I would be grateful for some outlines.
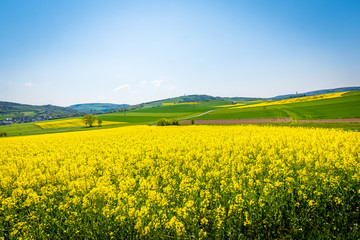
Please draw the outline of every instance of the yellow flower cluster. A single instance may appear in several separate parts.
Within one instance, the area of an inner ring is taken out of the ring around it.
[[[185,102],[181,103],[162,103],[162,105],[166,106],[179,105],[194,104],[201,104],[198,102]]]
[[[225,105],[217,106],[215,107],[223,108],[236,107],[241,106],[245,106],[245,104],[243,103],[235,103],[237,104]]]
[[[188,238],[235,239],[242,238],[290,238],[303,239],[320,237],[329,238],[349,236],[353,239],[359,239],[358,229],[360,190],[360,133],[335,130],[261,126],[175,126],[163,127],[133,126],[92,131],[17,137],[0,139],[0,238],[9,239],[31,238],[36,239],[81,239]]]
[[[289,99],[272,102],[273,101],[268,101],[256,104],[252,104],[243,106],[238,106],[232,108],[234,109],[239,108],[258,107],[268,106],[277,105],[287,104],[304,102],[311,101],[327,99],[340,97],[347,92],[336,92],[338,93],[333,93],[318,95],[304,97],[292,98]]]
[[[83,127],[86,126],[82,120],[83,119],[71,119],[67,120],[53,121],[41,122],[35,124],[43,129],[58,128]],[[102,121],[101,125],[108,125],[119,124],[123,124],[126,122],[118,122],[106,121]],[[97,123],[95,120],[94,125],[97,125]]]

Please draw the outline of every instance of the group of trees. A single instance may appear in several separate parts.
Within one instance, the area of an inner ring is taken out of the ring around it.
[[[93,115],[91,114],[90,114],[83,116],[83,118],[82,119],[85,125],[89,125],[91,128],[97,121],[97,123],[99,127],[102,126],[102,122],[103,122],[101,119],[97,118]]]
[[[179,122],[179,120],[175,119],[168,119],[162,118],[164,119],[159,119],[156,123],[157,126],[161,126],[176,125],[180,125]]]
[[[156,125],[159,126],[177,125],[180,125],[179,120],[175,119],[168,119],[162,118],[164,119],[158,119],[160,120],[156,121]],[[195,120],[193,119],[191,119],[191,124],[193,125],[195,124]]]
[[[2,131],[0,131],[0,137],[6,137],[7,135],[7,133]]]

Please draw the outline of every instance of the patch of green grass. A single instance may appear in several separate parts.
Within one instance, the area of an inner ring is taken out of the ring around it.
[[[26,111],[21,113],[24,115],[22,116],[27,117],[33,117],[35,114],[35,112],[31,111]]]
[[[173,118],[177,119],[184,118],[197,115],[213,109],[218,109],[217,106],[230,104],[230,101],[216,100],[214,101],[204,101],[199,104],[194,104],[176,105],[166,106],[160,105],[159,107],[143,108],[125,112],[120,112],[98,115],[99,118],[106,121],[111,121],[126,122],[130,124],[149,124],[153,123],[162,118]]]
[[[18,124],[18,123],[10,125],[6,125],[0,126],[0,131],[4,131],[5,132],[10,136],[16,136],[33,135],[51,133],[64,132],[73,131],[78,129],[78,127],[66,128],[43,129],[40,127],[35,124],[40,123],[40,122],[33,122],[29,123],[24,123]],[[61,121],[64,119],[56,119],[54,120],[41,121],[42,124],[42,122],[52,122]],[[67,118],[70,119],[75,119],[73,118]]]
[[[2,126],[0,126],[0,132],[4,131],[8,134],[7,137],[19,136],[34,135],[52,133],[58,133],[76,131],[81,131],[96,130],[110,128],[128,126],[131,124],[124,124],[104,125],[100,127],[96,125],[92,127],[77,127],[59,128],[43,129],[33,123],[23,123],[21,124],[17,124]]]
[[[49,133],[64,132],[71,131],[75,130],[75,128],[57,129],[42,129],[34,123],[24,123],[20,124],[14,124],[10,125],[0,126],[0,131],[5,131],[8,135],[6,136],[16,136],[33,135]]]
[[[105,121],[111,121],[126,122],[132,124],[142,124],[154,122],[161,117],[151,116],[140,116],[134,115],[130,113],[122,114],[114,113],[116,114],[105,114],[98,117]]]

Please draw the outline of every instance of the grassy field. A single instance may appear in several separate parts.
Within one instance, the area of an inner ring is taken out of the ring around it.
[[[126,122],[132,124],[153,124],[157,120],[161,118],[174,118],[178,119],[183,118],[194,116],[211,110],[218,109],[217,106],[226,105],[231,103],[228,101],[216,100],[214,101],[205,101],[195,104],[190,104],[170,105],[166,106],[162,105],[151,107],[144,108],[126,112],[125,113],[121,112],[99,115],[99,118],[106,121],[111,121]]]
[[[304,102],[265,106],[255,107],[257,105],[252,105],[252,107],[246,108],[232,108],[220,109],[194,119],[242,119],[265,118],[275,118],[290,117],[295,120],[296,119],[330,119],[353,118],[360,118],[360,91],[355,92],[350,92],[341,97]]]
[[[7,133],[8,135],[6,136],[20,136],[31,135],[44,134],[51,133],[64,132],[73,131],[77,129],[78,128],[61,128],[47,129],[43,129],[38,126],[34,123],[24,123],[20,124],[16,124],[10,125],[0,126],[0,132],[2,131]]]
[[[86,127],[82,119],[65,119],[67,120],[54,121],[40,122],[39,122],[35,124],[43,129],[63,128],[76,127]],[[111,125],[118,124],[127,124],[123,122],[118,122],[102,121],[101,126]],[[98,126],[98,124],[96,120],[93,125],[96,126]]]
[[[104,121],[102,128],[110,128],[122,126],[137,125],[153,125],[158,120],[162,118],[176,119],[194,116],[213,109],[217,109],[217,106],[226,105],[230,103],[229,101],[216,100],[214,101],[205,101],[198,104],[190,104],[178,105],[162,106],[164,105],[150,107],[123,112],[119,112],[107,114],[95,115]],[[13,136],[32,135],[48,133],[75,131],[95,130],[100,128],[96,126],[91,128],[82,125],[80,118],[70,118],[66,119],[59,119],[33,123],[17,124],[2,126],[0,126],[0,131],[4,131],[8,133],[8,136]],[[51,128],[42,128],[36,125],[37,124],[47,126],[51,126]],[[112,122],[111,125],[107,125],[106,122]],[[74,124],[74,120],[79,124]]]

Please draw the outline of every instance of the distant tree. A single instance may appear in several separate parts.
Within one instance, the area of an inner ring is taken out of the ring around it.
[[[159,119],[156,123],[157,126],[165,126],[167,121],[166,119]]]
[[[180,125],[179,122],[180,121],[176,119],[172,119],[170,120],[169,121],[169,125]]]
[[[90,114],[83,116],[82,121],[83,121],[85,125],[90,125],[88,126],[92,127],[96,119],[96,117],[94,115]]]
[[[97,119],[97,122],[99,127],[102,126],[102,121],[103,123],[102,119]]]
[[[5,132],[0,132],[0,137],[6,137],[7,135],[7,133]]]
[[[176,125],[180,125],[179,121],[176,119],[166,119],[162,118],[164,119],[159,119],[156,123],[157,126],[161,126]]]

